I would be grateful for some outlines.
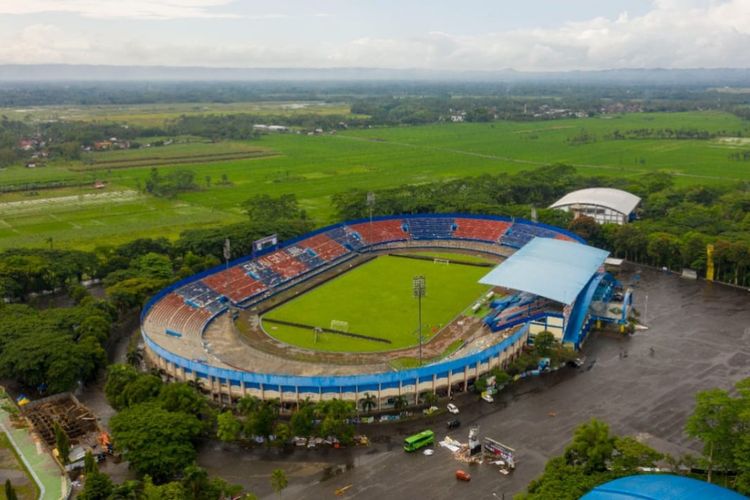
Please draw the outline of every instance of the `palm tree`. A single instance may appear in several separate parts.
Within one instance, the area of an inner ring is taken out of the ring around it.
[[[285,473],[282,469],[273,469],[271,477],[271,482],[273,490],[281,497],[281,492],[286,488],[288,484],[288,480]]]
[[[394,400],[394,408],[398,410],[402,410],[406,408],[408,406],[408,402],[405,396],[399,395]]]
[[[360,399],[360,404],[362,408],[363,412],[367,413],[377,406],[376,397],[369,393],[365,393],[364,397]]]
[[[422,401],[426,404],[431,406],[438,402],[438,396],[433,392],[425,392],[422,397]]]
[[[126,355],[126,363],[135,368],[139,368],[143,360],[143,352],[139,348],[129,349]]]

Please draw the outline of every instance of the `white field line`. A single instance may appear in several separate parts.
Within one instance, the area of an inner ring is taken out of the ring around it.
[[[138,192],[131,190],[126,190],[122,191],[117,191],[101,193],[90,193],[79,195],[19,201],[0,203],[0,214],[12,215],[43,211],[59,208],[92,206],[96,205],[129,202],[137,199],[142,196]]]

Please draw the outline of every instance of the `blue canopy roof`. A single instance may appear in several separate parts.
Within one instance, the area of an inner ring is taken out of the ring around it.
[[[597,271],[609,254],[607,251],[574,242],[548,238],[536,237],[481,279],[479,283],[523,291],[566,304],[572,304],[581,291]]]
[[[596,487],[592,491],[581,497],[581,500],[629,500],[633,499],[644,500],[737,500],[746,499],[746,497],[728,489],[702,481],[680,476],[665,474],[648,474],[631,476],[620,478]]]

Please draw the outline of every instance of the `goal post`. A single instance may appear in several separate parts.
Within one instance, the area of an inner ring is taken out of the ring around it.
[[[434,264],[439,264],[448,265],[450,264],[450,260],[449,259],[439,258],[434,258],[433,261]]]
[[[335,320],[331,320],[330,327],[331,330],[340,331],[348,333],[349,331],[349,325],[348,321],[338,320],[333,319]]]

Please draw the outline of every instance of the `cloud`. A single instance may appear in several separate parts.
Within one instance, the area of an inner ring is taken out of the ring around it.
[[[123,18],[161,20],[188,18],[215,18],[238,17],[232,14],[217,12],[213,9],[229,4],[233,0],[25,0],[19,1],[11,0],[0,2],[0,15],[14,15],[52,13],[70,13],[90,18],[105,19]]]
[[[401,37],[364,36],[341,42],[303,32],[282,42],[261,39],[220,44],[198,38],[164,44],[154,42],[142,37],[124,40],[111,38],[105,34],[83,36],[69,30],[58,30],[54,36],[34,34],[34,30],[53,29],[49,26],[27,28],[20,34],[0,35],[0,62],[10,62],[191,65],[253,67],[366,67],[471,70],[491,70],[508,68],[539,71],[621,68],[750,67],[750,2],[746,0],[654,0],[651,10],[639,17],[623,13],[613,18],[597,17],[585,21],[564,23],[552,28],[521,29],[481,34],[461,34],[433,32]],[[158,0],[147,5],[179,6],[183,13],[196,11],[206,13],[213,7],[226,4],[224,0]],[[30,0],[30,4],[37,4],[42,0]]]

